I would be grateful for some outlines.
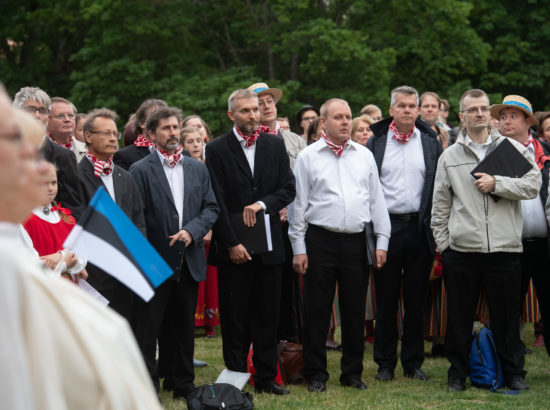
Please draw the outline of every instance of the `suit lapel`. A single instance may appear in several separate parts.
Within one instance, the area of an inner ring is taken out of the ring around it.
[[[115,197],[116,202],[119,207],[121,207],[122,201],[124,197],[125,192],[124,187],[125,189],[124,184],[122,179],[122,175],[118,166],[114,165],[113,171],[112,174],[113,182],[113,186]]]
[[[161,162],[159,158],[157,153],[153,153],[148,157],[152,167],[152,172],[153,176],[157,181],[162,190],[165,194],[174,208],[176,209],[174,201],[167,179]]]
[[[188,205],[190,202],[192,191],[191,193],[192,182],[195,178],[190,164],[190,160],[184,157],[183,162],[184,190],[183,201],[184,201],[183,208],[182,222],[185,223],[191,219],[190,215],[188,214],[190,210]]]
[[[246,174],[250,181],[253,181],[252,173],[248,162],[242,148],[233,131],[228,134],[228,141],[229,147],[232,153],[239,168]]]
[[[265,163],[265,157],[267,140],[265,135],[260,134],[260,137],[256,141],[255,159],[254,162],[255,166],[253,178],[254,182],[254,186],[257,186],[260,176],[262,172],[265,167],[260,165]]]
[[[101,178],[95,176],[94,172],[94,168],[91,162],[87,158],[83,158],[84,161],[81,161],[82,165],[81,165],[84,169],[84,175],[89,183],[94,187],[94,191],[95,191],[101,186],[105,187],[106,188]]]

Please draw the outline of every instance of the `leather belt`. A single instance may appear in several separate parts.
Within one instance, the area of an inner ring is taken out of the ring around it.
[[[395,214],[389,213],[390,219],[397,220],[404,222],[410,222],[414,220],[417,220],[419,216],[419,212],[414,212],[416,213],[399,214]]]

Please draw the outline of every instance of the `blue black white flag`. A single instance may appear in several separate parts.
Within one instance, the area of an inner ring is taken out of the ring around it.
[[[126,215],[115,203],[102,186],[95,194],[64,243],[64,247],[83,257],[120,281],[147,302],[152,298],[157,287],[173,274],[172,270]]]

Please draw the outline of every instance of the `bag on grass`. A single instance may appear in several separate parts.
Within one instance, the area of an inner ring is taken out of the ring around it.
[[[488,389],[493,392],[502,387],[504,383],[503,378],[503,374],[500,361],[497,352],[492,333],[487,327],[482,327],[478,333],[474,332],[473,335],[470,358],[470,379],[473,386]]]
[[[238,410],[248,410],[254,408],[252,394],[243,391],[230,384],[222,383],[215,383],[200,386],[196,388],[189,396],[187,400],[187,405],[189,410],[206,410],[215,409]]]

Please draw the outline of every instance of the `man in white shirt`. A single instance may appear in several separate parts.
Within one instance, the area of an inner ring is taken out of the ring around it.
[[[533,279],[537,297],[543,320],[550,321],[550,276],[547,271],[550,264],[548,245],[548,226],[545,215],[545,206],[548,196],[548,187],[550,163],[550,154],[547,144],[541,142],[531,134],[530,127],[539,123],[533,114],[532,107],[528,100],[518,95],[509,95],[503,98],[502,104],[496,104],[491,107],[491,116],[500,121],[500,130],[502,135],[513,139],[526,146],[530,156],[536,163],[541,173],[543,183],[537,197],[533,199],[521,201],[523,224],[522,234],[523,252],[521,258],[522,272],[520,301],[525,299],[530,280]],[[550,348],[550,323],[545,328],[545,345]]]
[[[326,368],[326,354],[325,345],[336,284],[338,282],[340,309],[342,317],[342,341],[343,351],[340,381],[342,385],[362,389],[367,388],[361,379],[363,369],[365,304],[369,272],[367,263],[365,225],[372,221],[377,239],[375,268],[379,269],[384,265],[390,233],[390,223],[373,156],[366,148],[350,140],[352,124],[351,110],[347,102],[340,99],[330,99],[321,108],[321,125],[324,131],[322,138],[302,151],[298,156],[294,170],[297,189],[296,199],[289,208],[289,234],[294,254],[293,264],[296,271],[303,275],[304,289],[304,374],[309,384],[309,392],[324,392],[329,375]]]
[[[48,137],[54,142],[70,150],[75,154],[77,163],[84,157],[87,151],[85,144],[74,137],[76,122],[76,107],[69,101],[60,97],[53,97],[51,100],[51,108],[47,125]]]
[[[419,111],[418,92],[413,87],[401,86],[391,91],[390,117],[370,126],[374,134],[366,145],[373,153],[378,169],[381,183],[390,216],[392,231],[388,251],[388,262],[383,269],[375,273],[376,305],[376,327],[374,347],[374,359],[379,367],[376,379],[382,381],[394,379],[394,370],[397,364],[397,310],[401,292],[403,296],[404,310],[401,355],[401,363],[406,377],[427,381],[428,377],[421,369],[424,358],[424,313],[428,287],[429,275],[435,249],[430,228],[430,217],[433,187],[438,157],[443,150],[433,131],[417,118]]]

